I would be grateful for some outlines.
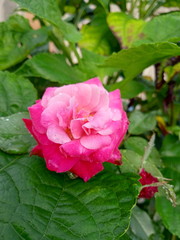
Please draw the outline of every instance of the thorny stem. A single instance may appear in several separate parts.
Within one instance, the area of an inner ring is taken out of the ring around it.
[[[143,166],[146,162],[151,152],[153,147],[154,147],[155,135],[155,133],[153,133],[153,135],[151,137],[150,142],[149,140],[148,145],[145,149],[145,151],[141,161],[141,168],[142,170]]]

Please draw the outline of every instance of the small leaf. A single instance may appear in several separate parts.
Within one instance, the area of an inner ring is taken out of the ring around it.
[[[22,118],[29,118],[29,117],[28,113],[20,113],[21,112],[5,117],[0,117],[0,149],[4,151],[5,152],[15,154],[20,154],[24,153],[29,152],[32,147],[36,145],[35,141],[26,129],[22,120]]]
[[[1,72],[0,70],[0,116],[7,116],[11,114],[23,111],[27,111],[27,107],[33,104],[37,98],[37,94],[36,90],[30,81],[26,79],[21,76],[17,76],[16,74],[7,72]]]
[[[94,239],[99,240],[119,239],[122,234],[128,229],[130,215],[138,194],[139,185],[137,178],[134,174],[125,174],[117,175],[104,171],[93,178],[89,182],[85,183],[80,179],[71,180],[64,174],[58,174],[48,171],[44,165],[44,161],[37,157],[32,157],[24,156],[10,163],[0,170],[0,180],[3,184],[0,185],[0,214],[0,236],[2,240],[11,239],[27,239],[35,240],[39,239],[48,240],[52,239],[75,240],[83,239],[88,240]]]
[[[156,125],[156,120],[154,114],[150,113],[146,113],[146,114],[139,111],[133,111],[135,112],[131,113],[129,120],[130,120],[129,133],[137,135],[154,129]]]
[[[87,80],[82,78],[83,74],[75,68],[71,67],[67,64],[64,56],[59,54],[41,53],[37,55],[36,55],[32,58],[26,61],[16,72],[17,74],[22,75],[28,77],[40,77],[50,81],[57,82],[61,84],[65,84],[76,83],[85,80]]]
[[[48,39],[48,34],[49,28],[44,27],[38,30],[32,30],[28,24],[28,20],[19,15],[16,15],[12,16],[5,22],[0,23],[0,70],[3,70],[8,68],[20,62],[26,58],[31,52],[34,49],[39,46],[46,44]]]
[[[140,46],[122,50],[117,53],[113,53],[112,55],[108,57],[103,65],[104,66],[108,67],[112,67],[123,71],[127,80],[133,79],[135,77],[139,74],[146,68],[149,66],[159,62],[166,58],[170,58],[171,57],[180,55],[180,46],[179,48],[176,44],[170,43],[158,43],[154,44],[144,44]]]
[[[147,213],[136,206],[133,210],[132,212],[132,216],[130,226],[131,229],[134,234],[141,239],[145,240],[149,240],[149,237],[154,234],[155,234],[155,232],[152,221]]]
[[[59,9],[58,6],[57,1],[51,0],[33,0],[29,1],[25,0],[12,0],[14,1],[22,8],[30,12],[31,12],[44,20],[45,20],[54,25],[58,28],[66,39],[72,42],[77,42],[80,38],[80,34],[73,25],[63,21],[61,18],[61,14]]]

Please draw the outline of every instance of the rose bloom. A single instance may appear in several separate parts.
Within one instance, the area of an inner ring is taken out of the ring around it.
[[[31,119],[23,119],[28,129],[37,141],[37,146],[34,147],[31,154],[40,156],[44,158],[48,169],[59,173],[69,171],[73,173],[87,181],[94,175],[103,170],[103,162],[108,162],[119,165],[121,164],[121,155],[118,147],[123,139],[128,127],[128,120],[123,108],[119,89],[109,93],[103,88],[99,78],[94,78],[85,82],[76,84],[68,85],[60,87],[53,87],[47,88],[41,100],[37,100],[35,104],[28,108]]]
[[[152,184],[158,182],[158,179],[150,174],[151,173],[146,172],[143,168],[140,173],[141,179],[138,181],[143,185],[147,185]],[[139,198],[144,198],[149,199],[153,197],[156,192],[158,192],[158,187],[156,186],[152,186],[154,187],[144,187],[141,191],[139,195]]]

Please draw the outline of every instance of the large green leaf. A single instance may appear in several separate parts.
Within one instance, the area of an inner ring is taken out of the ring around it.
[[[39,17],[45,20],[59,28],[60,32],[63,34],[66,39],[72,42],[77,42],[80,38],[80,33],[76,30],[74,26],[66,22],[65,22],[61,19],[61,15],[60,11],[58,7],[57,1],[51,0],[30,0],[32,1],[26,0],[12,0],[14,1],[22,8],[33,13]]]
[[[16,15],[12,16],[5,22],[0,23],[0,70],[2,70],[10,67],[20,62],[26,58],[31,52],[34,49],[39,46],[43,45],[47,42],[48,38],[48,28],[44,27],[38,30],[32,30],[28,24],[28,20],[19,15]]]
[[[139,111],[135,111],[131,113],[129,120],[130,120],[129,133],[137,135],[154,129],[156,125],[156,121],[155,117],[153,113],[146,113],[146,114]]]
[[[59,54],[41,53],[26,61],[16,72],[18,74],[29,77],[40,77],[51,81],[58,82],[61,84],[66,84],[79,82],[84,80],[86,79],[82,79],[83,74],[75,68],[71,67],[67,64],[64,56]]]
[[[99,174],[86,183],[79,179],[71,180],[64,174],[58,174],[48,171],[45,167],[44,161],[37,157],[32,157],[24,156],[4,166],[0,171],[0,180],[3,184],[0,185],[0,238],[3,240],[11,239],[16,240],[22,239],[35,240],[39,239],[44,240],[57,239],[70,240],[93,240],[91,239],[102,240],[119,239],[122,234],[124,234],[128,227],[130,215],[138,194],[139,185],[136,176],[131,174],[116,175],[105,171]]]
[[[114,45],[116,42],[114,37],[109,29],[104,15],[102,14],[98,14],[93,20],[90,25],[84,25],[81,30],[82,35],[82,39],[78,42],[79,46],[86,49],[102,55],[110,55],[113,50]]]
[[[0,117],[0,149],[7,153],[20,154],[24,153],[29,152],[32,147],[36,144],[34,139],[33,138],[29,133],[23,123],[22,118],[29,118],[29,114],[24,112],[25,113],[18,113],[5,117]]]
[[[137,20],[126,14],[121,12],[115,12],[109,14],[107,20],[109,26],[111,30],[118,40],[123,47],[130,47],[134,45],[139,45],[145,43],[151,43],[167,41],[180,41],[180,16],[179,12],[171,13],[154,17],[151,21],[146,22],[140,19]]]
[[[180,55],[180,46],[179,48],[176,44],[170,43],[157,43],[155,44],[144,44],[140,46],[122,50],[117,53],[113,53],[111,56],[106,59],[104,66],[118,68],[119,70],[123,70],[125,76],[128,80],[132,79],[139,74],[147,67],[154,64],[159,62],[166,58],[170,58],[171,57]]]
[[[36,90],[30,81],[24,78],[13,73],[5,72],[1,72],[0,70],[0,116],[7,116],[13,113],[15,113],[23,111],[27,111],[27,107],[33,104],[37,98],[37,94]]]

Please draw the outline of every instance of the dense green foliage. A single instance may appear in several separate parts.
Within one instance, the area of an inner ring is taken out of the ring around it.
[[[7,21],[0,23],[0,205],[0,239],[5,240],[71,240],[103,240],[129,239],[136,240],[178,240],[180,236],[180,181],[180,75],[180,6],[179,1],[167,0],[96,0],[85,1],[81,0],[14,0],[18,5],[19,10],[31,12],[39,22],[41,26],[37,31],[33,29],[26,18],[14,13]],[[58,174],[48,171],[43,160],[39,157],[30,157],[29,152],[36,143],[26,129],[21,119],[28,117],[27,107],[33,104],[37,99],[41,97],[46,87],[82,82],[94,77],[99,77],[109,91],[120,89],[124,104],[124,108],[128,114],[130,124],[128,132],[123,143],[120,147],[122,155],[123,164],[119,167],[109,164],[105,164],[105,170],[86,183],[79,179],[74,179],[66,174]],[[139,182],[139,172],[141,167],[159,179],[158,186],[159,192],[151,200],[137,199],[142,186]],[[143,70],[153,65],[154,76],[148,76]],[[162,11],[168,9],[168,14]],[[111,10],[115,8],[116,12]]]

